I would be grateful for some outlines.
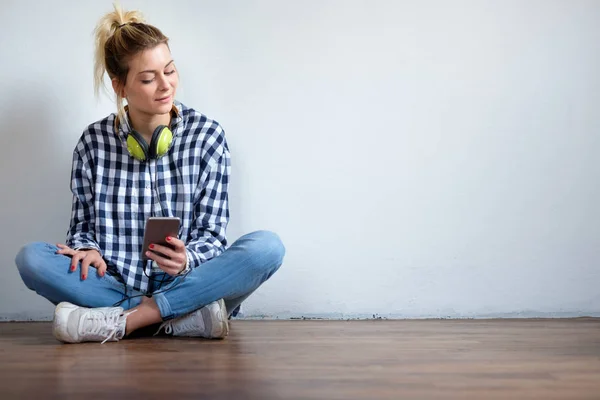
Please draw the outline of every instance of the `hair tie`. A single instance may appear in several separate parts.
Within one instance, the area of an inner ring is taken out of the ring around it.
[[[120,23],[119,28],[121,28],[126,25],[130,23],[127,22],[125,23],[121,24]]]

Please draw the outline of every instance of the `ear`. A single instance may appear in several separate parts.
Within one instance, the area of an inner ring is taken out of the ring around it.
[[[119,93],[119,80],[118,82],[117,78],[113,78],[111,81],[114,92],[117,94]],[[120,91],[121,97],[126,98],[126,94],[123,86]]]

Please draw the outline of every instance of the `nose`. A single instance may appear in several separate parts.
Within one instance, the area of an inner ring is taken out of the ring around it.
[[[165,91],[169,90],[170,86],[170,84],[166,76],[163,74],[162,76],[161,74],[159,81],[158,79],[159,85],[158,89],[161,91]]]

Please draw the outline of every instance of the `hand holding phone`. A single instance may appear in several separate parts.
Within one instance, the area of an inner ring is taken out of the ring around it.
[[[189,267],[186,250],[185,243],[178,239],[178,235],[180,220],[174,217],[152,217],[147,220],[142,249],[142,260],[153,260],[153,266],[152,271],[156,273],[166,273],[172,276],[178,276],[189,272]]]
[[[166,240],[167,235],[178,239],[180,223],[180,219],[176,217],[149,217],[146,223],[143,242],[141,257],[144,261],[149,260],[145,253],[148,251],[153,251],[148,247],[152,244],[157,244],[169,247],[171,247]],[[157,252],[162,257],[166,256]]]

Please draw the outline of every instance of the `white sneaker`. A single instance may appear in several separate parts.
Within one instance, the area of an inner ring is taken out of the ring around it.
[[[125,313],[122,307],[113,307],[91,308],[82,307],[66,302],[61,302],[55,309],[53,325],[53,332],[56,339],[68,343],[93,342],[102,341],[103,344],[107,341],[117,341],[125,336],[126,318],[132,311]]]
[[[224,339],[229,333],[228,317],[224,299],[213,302],[202,308],[184,316],[164,322],[160,327],[158,331],[165,327],[165,333],[175,336],[179,336],[200,337],[212,339]]]

